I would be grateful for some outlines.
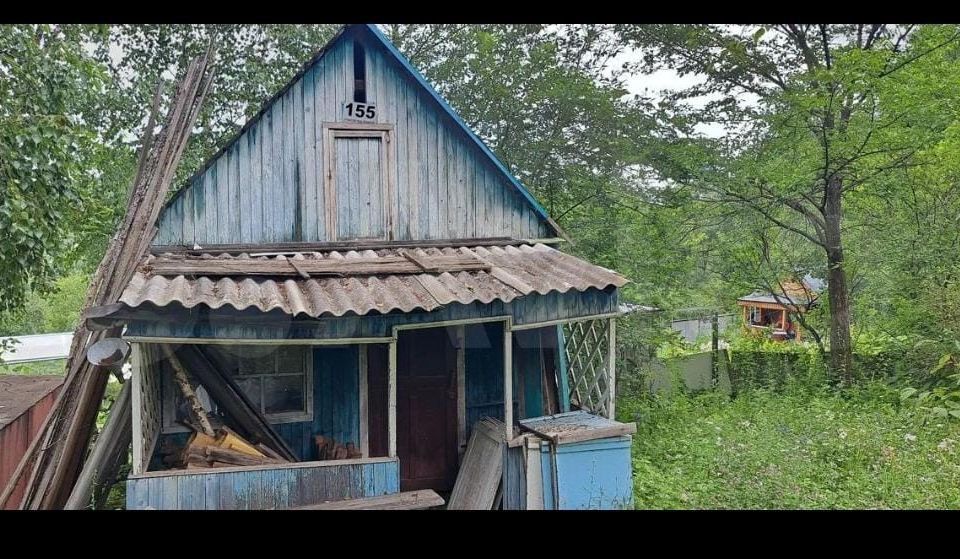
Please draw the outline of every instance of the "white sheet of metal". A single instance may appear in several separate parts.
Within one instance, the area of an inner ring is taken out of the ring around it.
[[[0,359],[4,363],[12,364],[28,362],[61,359],[65,359],[69,352],[73,336],[72,332],[30,335],[1,338],[5,340],[13,340],[14,344],[11,350],[0,355]]]

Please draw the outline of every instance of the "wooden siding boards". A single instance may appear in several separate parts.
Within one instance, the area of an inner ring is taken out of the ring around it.
[[[235,141],[185,187],[187,191],[174,197],[160,216],[155,244],[255,243],[338,240],[324,219],[325,141],[322,123],[343,122],[343,103],[352,101],[352,40],[339,40],[239,135]],[[362,41],[366,47],[368,102],[377,106],[376,123],[395,126],[389,143],[381,148],[394,150],[393,231],[396,240],[507,236],[519,238],[541,238],[557,234],[511,180],[458,123],[372,33],[353,32],[343,36]]]
[[[292,507],[318,503],[323,501],[379,496],[399,493],[399,470],[397,459],[382,458],[363,462],[351,461],[339,461],[324,463],[303,463],[282,467],[278,467],[199,471],[190,473],[180,472],[164,475],[131,476],[127,482],[127,510],[155,509],[160,510],[247,510]]]

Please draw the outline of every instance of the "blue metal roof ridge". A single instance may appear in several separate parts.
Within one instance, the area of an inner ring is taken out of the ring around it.
[[[480,149],[508,179],[509,181],[559,235],[565,238],[569,238],[558,225],[554,222],[545,209],[536,199],[510,171],[485,143],[462,119],[459,115],[446,101],[426,79],[374,24],[364,24],[365,28],[371,32],[384,46],[387,50],[415,79]]]

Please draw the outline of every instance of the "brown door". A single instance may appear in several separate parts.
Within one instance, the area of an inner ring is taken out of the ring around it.
[[[457,473],[457,423],[456,350],[447,329],[443,328],[402,331],[399,333],[397,349],[397,449],[401,472],[401,490],[431,489],[444,491],[452,489]]]

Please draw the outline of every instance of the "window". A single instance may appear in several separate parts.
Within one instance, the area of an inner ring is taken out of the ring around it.
[[[353,45],[354,90],[354,102],[359,103],[367,103],[365,83],[365,49],[359,42],[355,41]]]
[[[313,408],[312,387],[312,353],[309,346],[275,346],[261,345],[211,346],[203,348],[224,366],[251,401],[271,423],[311,421]],[[172,371],[164,365],[164,432],[187,431],[178,421],[188,416],[182,395],[172,377]]]

